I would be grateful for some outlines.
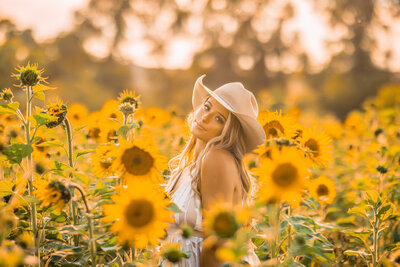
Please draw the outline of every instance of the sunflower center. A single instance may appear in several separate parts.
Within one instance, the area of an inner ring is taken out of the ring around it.
[[[91,136],[93,138],[98,138],[100,137],[100,133],[101,131],[99,127],[96,127],[92,128],[89,132],[89,136]]]
[[[147,200],[141,199],[139,200],[132,200],[126,208],[125,211],[125,217],[129,225],[133,227],[138,228],[145,226],[150,223],[153,219],[155,215],[154,208],[153,204]]]
[[[329,189],[326,185],[322,184],[320,184],[319,186],[318,184],[317,192],[318,196],[325,196],[329,194]]]
[[[151,169],[153,165],[154,161],[153,157],[147,152],[135,146],[133,147],[125,150],[125,151],[122,156],[122,162],[128,172],[133,175],[144,175],[148,173]]]
[[[112,129],[108,131],[107,136],[107,140],[110,142],[116,139],[116,131],[113,129]]]
[[[55,202],[59,201],[60,197],[61,197],[61,193],[54,189],[53,189],[50,194],[50,198],[49,196],[50,201],[54,203]]]
[[[264,125],[264,130],[267,136],[267,138],[272,137],[278,137],[279,131],[282,133],[284,133],[284,129],[280,122],[276,120],[272,120]]]
[[[73,116],[73,118],[77,120],[81,118],[80,117],[76,112]]]
[[[394,262],[396,262],[396,263],[400,264],[400,255],[399,255],[395,258]]]
[[[319,154],[319,145],[317,141],[314,139],[312,138],[310,139],[305,142],[305,146],[309,148],[311,151],[312,149],[312,155],[313,153],[314,157],[317,157]]]
[[[214,220],[213,228],[214,230],[219,236],[224,237],[232,237],[236,231],[237,229],[237,224],[235,218],[231,213],[226,212],[222,212],[218,214],[217,214]]]
[[[108,170],[108,169],[112,164],[113,163],[109,162],[100,161],[100,165],[102,169]]]
[[[277,186],[284,188],[289,187],[293,185],[298,179],[298,172],[297,168],[290,163],[284,163],[279,165],[275,168],[275,169],[272,174],[272,179]]]

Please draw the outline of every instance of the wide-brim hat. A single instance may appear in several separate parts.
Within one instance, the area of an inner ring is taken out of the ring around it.
[[[258,111],[258,106],[254,94],[245,88],[242,83],[236,82],[226,83],[213,91],[206,87],[203,83],[204,74],[197,79],[194,86],[192,98],[192,104],[195,111],[204,101],[207,96],[210,95],[233,114],[237,117],[243,129],[245,144],[246,148],[246,152],[250,152],[258,146],[264,143],[266,138],[265,132],[261,124],[257,121]]]

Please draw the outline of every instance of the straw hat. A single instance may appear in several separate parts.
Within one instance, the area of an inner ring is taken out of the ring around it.
[[[213,91],[205,86],[202,81],[205,76],[205,74],[197,79],[193,89],[192,102],[193,108],[196,109],[204,102],[205,98],[209,95],[211,96],[237,117],[241,124],[243,129],[246,148],[246,152],[249,152],[265,142],[266,136],[263,128],[257,120],[258,112],[258,106],[255,97],[252,92],[244,88],[241,82],[234,82],[225,84]]]

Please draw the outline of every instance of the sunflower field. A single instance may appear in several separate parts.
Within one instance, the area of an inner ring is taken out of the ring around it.
[[[18,67],[12,76],[18,84],[13,89],[4,88],[0,94],[0,266],[160,266],[172,266],[191,254],[180,249],[179,244],[168,242],[167,230],[174,221],[174,213],[181,212],[165,193],[163,187],[170,174],[167,161],[182,150],[190,134],[186,118],[178,115],[176,111],[152,107],[142,108],[140,97],[130,90],[122,91],[117,99],[107,100],[99,111],[90,112],[81,104],[65,105],[61,99],[45,104],[45,92],[53,89],[37,64]],[[218,202],[213,209],[206,211],[203,224],[206,238],[203,245],[215,247],[216,255],[227,266],[249,266],[244,259],[250,243],[263,266],[400,266],[400,86],[388,85],[380,89],[377,96],[364,102],[362,109],[351,112],[343,123],[333,117],[305,111],[297,107],[285,107],[280,110],[263,110],[257,118],[267,134],[266,143],[247,155],[245,161],[255,178],[254,202],[238,210]],[[185,239],[191,236],[193,230],[187,225],[180,225],[180,232]],[[14,101],[14,90],[23,90],[26,97],[24,102]]]

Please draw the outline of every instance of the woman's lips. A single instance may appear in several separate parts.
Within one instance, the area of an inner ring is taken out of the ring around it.
[[[196,126],[205,131],[206,129],[200,124],[196,121],[195,122],[195,126]]]

